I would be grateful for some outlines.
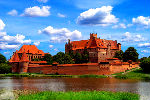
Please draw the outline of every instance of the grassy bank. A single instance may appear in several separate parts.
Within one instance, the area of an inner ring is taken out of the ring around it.
[[[124,79],[139,79],[150,80],[150,73],[145,73],[141,70],[143,69],[136,69],[136,70],[126,73],[120,73],[116,74],[115,78]]]
[[[44,92],[36,93],[36,94],[20,95],[18,99],[19,100],[139,100],[139,95],[137,94],[130,93],[118,92],[112,93],[114,92],[97,91],[89,91],[73,92],[58,92],[46,91]]]
[[[0,77],[66,77],[79,78],[91,77],[96,78],[105,78],[108,76],[102,75],[52,75],[38,74],[31,73],[17,74],[10,73],[8,74],[0,74]]]

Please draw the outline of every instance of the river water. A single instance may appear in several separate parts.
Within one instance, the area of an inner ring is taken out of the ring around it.
[[[0,80],[0,89],[7,89],[11,90],[15,89],[24,90],[31,90],[44,91],[48,90],[55,91],[91,91],[95,90],[102,91],[100,90],[107,91],[119,91],[128,92],[137,93],[141,95],[141,100],[150,100],[150,81],[136,80],[124,80],[113,78],[54,78],[46,77],[34,78],[24,77],[20,78],[12,77],[1,77]]]

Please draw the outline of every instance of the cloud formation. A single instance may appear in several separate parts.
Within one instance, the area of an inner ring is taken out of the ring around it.
[[[49,48],[53,48],[53,45],[49,45]]]
[[[132,23],[139,26],[143,26],[145,28],[150,28],[150,17],[138,16],[137,18],[133,18],[132,21]]]
[[[0,31],[4,29],[5,25],[4,23],[0,18]]]
[[[37,46],[41,45],[40,44],[40,42],[34,42],[33,44]]]
[[[28,8],[25,9],[23,14],[20,15],[22,16],[35,17],[45,17],[50,15],[50,11],[49,11],[51,7],[49,6],[42,6],[41,8],[37,6],[32,7]]]
[[[145,53],[150,53],[150,51],[146,50],[143,50],[140,52]]]
[[[140,43],[138,46],[138,47],[149,48],[150,48],[150,43]]]
[[[120,23],[120,24],[112,26],[112,28],[116,29],[117,28],[123,28],[123,29],[127,28],[125,24],[124,23]]]
[[[6,14],[13,16],[17,16],[18,14],[18,12],[14,9],[12,10]]]
[[[57,13],[57,16],[60,17],[65,18],[66,16],[60,13]]]
[[[25,36],[23,35],[18,34],[15,36],[6,35],[8,34],[5,32],[0,32],[0,50],[3,49],[14,49],[18,48],[21,44],[27,44],[31,43],[31,40],[30,39],[26,40],[25,41]],[[1,25],[2,27],[1,26],[1,31],[4,29],[5,25],[2,20],[1,21],[3,25]]]
[[[80,16],[78,16],[77,21],[78,24],[83,25],[94,25],[107,26],[111,24],[117,23],[118,22],[118,18],[117,18],[112,14],[111,14],[113,7],[111,6],[102,6],[101,8],[91,9],[88,10],[80,14]]]
[[[77,30],[72,31],[72,32],[66,28],[64,28],[56,29],[51,26],[46,27],[45,29],[41,30],[38,31],[39,34],[46,34],[50,36],[50,41],[53,42],[63,42],[61,41],[65,42],[68,40],[66,39],[76,40],[81,38],[82,36],[81,32],[80,32]]]
[[[122,39],[121,41],[124,42],[139,42],[147,40],[146,39],[140,35],[139,34],[135,35],[133,35],[129,32],[127,32],[123,34]]]
[[[47,0],[36,0],[39,2],[45,3],[49,1]]]

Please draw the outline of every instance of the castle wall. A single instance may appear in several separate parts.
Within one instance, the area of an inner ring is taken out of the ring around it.
[[[90,63],[86,64],[63,64],[55,66],[49,65],[33,65],[28,67],[28,72],[31,73],[36,73],[51,74],[55,74],[72,75],[86,75],[84,74],[92,75],[90,74],[97,75],[108,75],[116,73],[125,72],[125,71],[130,69],[132,68],[139,67],[138,64],[128,64],[130,63],[126,64],[105,64],[93,63]]]

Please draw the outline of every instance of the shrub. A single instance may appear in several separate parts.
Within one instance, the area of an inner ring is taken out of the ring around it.
[[[11,66],[5,63],[1,63],[0,66],[0,74],[9,73],[11,73]]]
[[[150,58],[145,58],[147,59],[142,60],[140,64],[140,66],[144,72],[150,72]]]
[[[5,63],[6,61],[6,57],[1,54],[0,55],[0,63]]]

